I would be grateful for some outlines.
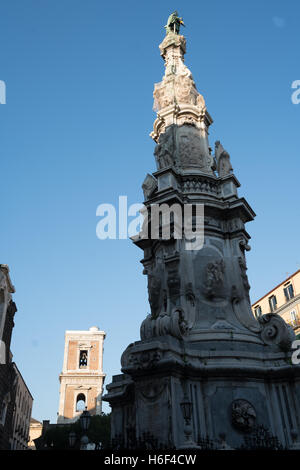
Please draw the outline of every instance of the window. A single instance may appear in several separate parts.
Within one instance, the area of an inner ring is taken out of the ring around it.
[[[76,410],[77,412],[84,411],[86,406],[85,399],[86,401],[85,395],[81,393],[77,396],[76,405]]]
[[[9,404],[11,400],[10,393],[8,392],[4,397],[2,402],[0,405],[0,423],[4,426],[6,418],[6,416],[8,405]]]
[[[286,300],[287,301],[288,301],[294,297],[294,290],[292,284],[288,284],[288,286],[287,284],[285,288],[284,286],[284,292]]]
[[[262,310],[260,306],[259,305],[254,308],[255,317],[258,319],[262,314]]]
[[[7,405],[5,401],[3,400],[1,404],[0,411],[0,422],[3,426],[5,422],[6,412]]]
[[[297,317],[296,310],[292,310],[290,313],[291,320],[292,324],[295,324],[297,320]]]
[[[273,296],[269,297],[269,303],[271,311],[272,312],[274,312],[277,308],[277,300],[275,295],[271,295]]]
[[[80,368],[84,368],[87,367],[88,350],[80,350],[79,365]]]
[[[0,364],[5,364],[6,362],[6,349],[5,342],[0,339]]]

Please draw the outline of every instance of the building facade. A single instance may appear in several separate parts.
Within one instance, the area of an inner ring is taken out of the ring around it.
[[[281,316],[285,321],[287,323],[293,327],[296,335],[300,334],[300,270],[298,270],[275,287],[262,297],[255,302],[252,306],[253,313],[256,318],[258,318],[262,315],[268,313],[275,313]]]
[[[33,398],[20,372],[15,363],[13,365],[17,379],[16,385],[15,402],[13,417],[12,428],[12,435],[10,441],[12,450],[27,450],[28,448],[29,435],[31,415],[32,413]]]
[[[9,275],[9,269],[7,265],[0,264],[0,450],[23,449],[27,449],[27,445],[29,432],[29,424],[31,413],[33,399],[23,378],[15,363],[12,360],[13,356],[10,349],[12,333],[14,325],[14,316],[17,310],[16,306],[12,298],[12,294],[16,292]]]
[[[75,422],[86,407],[92,416],[101,414],[102,408],[102,395],[105,376],[103,372],[103,345],[105,337],[105,331],[100,331],[98,327],[92,327],[87,331],[66,331],[65,336],[65,343],[63,369],[59,377],[60,383],[60,395],[58,419],[58,423]]]
[[[16,390],[17,378],[14,366],[12,362],[12,355],[10,351],[12,332],[14,325],[14,316],[17,309],[15,303],[13,302],[12,295],[15,291],[9,275],[9,269],[7,265],[0,264],[0,450],[9,450],[13,430],[12,425]]]
[[[31,450],[36,450],[36,445],[34,441],[39,438],[42,434],[43,427],[43,423],[31,417],[30,422],[29,434],[28,449]]]

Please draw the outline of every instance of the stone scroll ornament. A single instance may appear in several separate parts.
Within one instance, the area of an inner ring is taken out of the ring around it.
[[[258,320],[262,328],[261,334],[261,338],[265,344],[270,345],[277,345],[281,350],[286,351],[290,351],[292,342],[295,338],[295,334],[292,327],[285,322],[278,314],[270,313],[261,316]]]

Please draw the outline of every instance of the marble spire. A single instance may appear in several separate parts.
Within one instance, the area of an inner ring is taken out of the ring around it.
[[[161,82],[156,84],[154,88],[154,109],[157,113],[157,117],[154,123],[153,131],[150,135],[157,144],[155,153],[158,170],[168,166],[174,166],[179,170],[191,169],[212,175],[214,170],[214,160],[211,154],[208,139],[208,129],[213,121],[207,110],[203,96],[198,92],[191,72],[184,63],[184,55],[186,51],[186,39],[181,35],[170,32],[165,37],[159,48],[165,63],[165,73]]]

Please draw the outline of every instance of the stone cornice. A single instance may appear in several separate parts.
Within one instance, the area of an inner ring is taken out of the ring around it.
[[[104,377],[107,375],[102,372],[97,372],[97,371],[94,373],[89,372],[85,373],[75,371],[73,372],[60,373],[59,377],[82,377],[86,378],[91,377]]]
[[[93,330],[91,331],[85,330],[79,331],[81,330],[67,330],[65,333],[65,335],[71,336],[77,339],[84,339],[85,336],[87,340],[88,339],[92,339],[90,338],[94,336],[96,337],[100,335],[105,337],[106,333],[103,331],[99,330],[97,331]]]

